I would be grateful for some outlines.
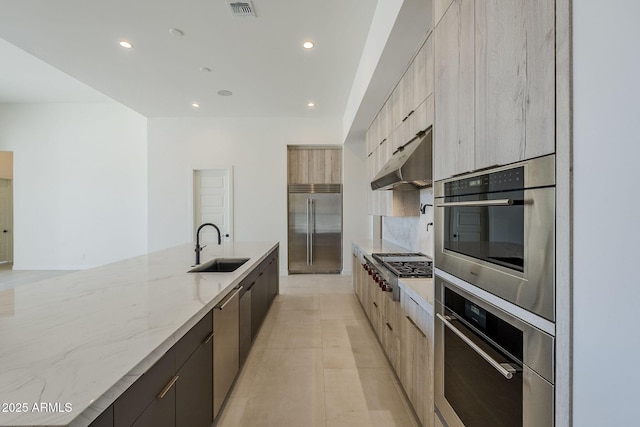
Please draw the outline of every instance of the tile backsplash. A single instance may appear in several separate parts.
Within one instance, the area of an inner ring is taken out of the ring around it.
[[[433,238],[434,234],[433,225],[427,225],[433,222],[433,188],[420,190],[420,202],[421,206],[426,204],[425,214],[421,214],[417,217],[383,217],[382,222],[382,237],[386,240],[411,250],[423,253],[432,257],[434,252],[433,245]]]

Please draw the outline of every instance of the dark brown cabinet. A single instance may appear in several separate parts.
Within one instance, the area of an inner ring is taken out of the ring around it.
[[[149,425],[175,425],[175,390],[171,385],[175,384],[175,353],[173,347],[114,402],[114,427],[138,425],[142,426]],[[153,424],[157,420],[160,424]]]
[[[113,426],[180,426],[184,425],[209,427],[213,420],[213,376],[212,372],[213,362],[213,315],[209,313],[201,320],[173,347],[116,400],[113,406]]]

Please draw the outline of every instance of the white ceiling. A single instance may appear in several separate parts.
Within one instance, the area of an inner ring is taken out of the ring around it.
[[[253,0],[257,18],[232,17],[225,0],[2,0],[0,9],[0,37],[9,42],[0,41],[0,102],[99,102],[107,96],[148,117],[194,116],[245,117],[342,117],[377,2],[372,0]],[[309,39],[317,44],[312,51],[302,50],[301,43]],[[133,49],[125,50],[117,44],[124,38],[135,44]],[[183,38],[170,35],[171,27],[184,31]],[[234,92],[230,97],[219,96],[216,92],[225,89]],[[316,103],[314,110],[307,107],[309,100]],[[197,111],[190,106],[197,101],[201,106]],[[199,67],[209,67],[211,72],[201,72]],[[94,92],[80,81],[100,92]]]

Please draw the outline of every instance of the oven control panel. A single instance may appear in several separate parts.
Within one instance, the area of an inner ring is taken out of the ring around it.
[[[521,190],[525,188],[524,184],[524,166],[514,168],[453,181],[445,183],[445,197],[502,191]]]

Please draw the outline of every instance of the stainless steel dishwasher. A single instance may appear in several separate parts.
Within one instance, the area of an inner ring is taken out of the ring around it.
[[[219,304],[214,307],[214,317],[213,321],[214,329],[213,390],[213,416],[216,418],[235,378],[239,369],[239,294],[242,289],[242,285],[229,293]]]
[[[247,286],[239,293],[239,365],[242,366],[248,355],[252,343],[251,326],[251,287],[252,283]]]

